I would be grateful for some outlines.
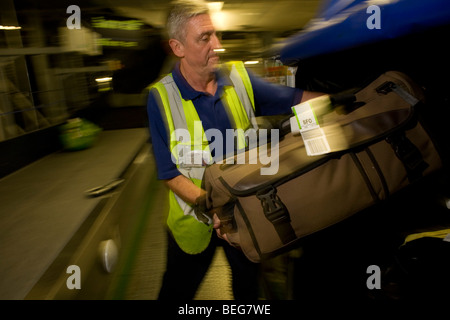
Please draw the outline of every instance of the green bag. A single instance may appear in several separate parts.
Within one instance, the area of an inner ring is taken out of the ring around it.
[[[69,150],[73,151],[85,149],[90,147],[93,145],[102,129],[93,123],[84,119],[78,118],[73,118],[75,119],[70,119],[64,124],[59,127],[60,133],[59,137],[62,144],[65,150]]]

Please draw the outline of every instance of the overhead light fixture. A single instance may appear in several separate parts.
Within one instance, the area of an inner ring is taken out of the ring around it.
[[[221,48],[217,49],[213,49],[214,52],[224,52],[227,50],[224,48]]]
[[[224,2],[220,1],[212,1],[214,2],[209,2],[207,3],[208,7],[211,12],[217,12],[221,11],[223,6]]]
[[[19,30],[22,28],[19,26],[6,26],[0,25],[0,30]]]
[[[248,60],[250,61],[245,61],[244,64],[250,65],[257,64],[260,62],[257,60]]]
[[[210,1],[212,2],[207,2],[212,21],[217,30],[226,30],[228,27],[229,19],[231,19],[227,16],[230,14],[222,10],[224,3],[223,1]]]
[[[107,82],[111,81],[112,79],[112,77],[105,77],[101,78],[96,78],[95,81],[100,83]]]

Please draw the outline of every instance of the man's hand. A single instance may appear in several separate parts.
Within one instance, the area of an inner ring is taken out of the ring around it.
[[[207,209],[206,198],[206,192],[204,192],[196,199],[193,208],[198,220],[208,225],[211,223],[211,215],[208,211]]]
[[[216,231],[218,237],[226,241],[231,245],[233,244],[228,240],[226,233],[222,233],[221,226],[222,228],[222,226],[221,222],[216,213],[214,213],[213,218],[213,227]]]

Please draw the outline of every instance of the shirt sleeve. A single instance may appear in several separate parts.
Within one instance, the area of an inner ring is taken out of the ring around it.
[[[283,114],[291,114],[292,110],[291,107],[301,102],[303,91],[298,88],[294,88],[278,84],[275,84],[265,80],[248,70],[249,77],[252,84],[255,102],[255,116],[265,116]]]
[[[172,160],[170,149],[168,142],[168,131],[162,117],[159,106],[162,102],[156,89],[152,89],[149,93],[147,103],[147,112],[149,123],[149,127],[153,152],[157,168],[157,175],[159,180],[171,179],[181,174],[176,165]]]

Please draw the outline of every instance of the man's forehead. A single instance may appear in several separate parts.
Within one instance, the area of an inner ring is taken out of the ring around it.
[[[194,17],[190,19],[187,25],[187,29],[196,34],[201,35],[199,34],[211,33],[215,32],[215,28],[209,15],[205,14],[201,14]]]

